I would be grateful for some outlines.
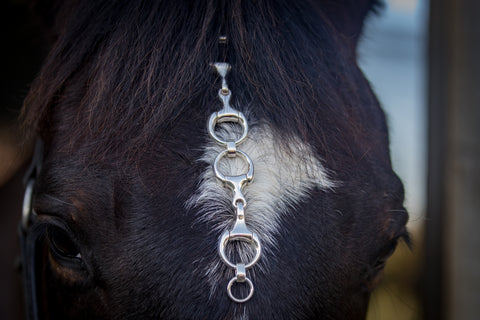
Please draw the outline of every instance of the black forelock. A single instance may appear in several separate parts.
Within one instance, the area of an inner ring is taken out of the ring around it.
[[[222,57],[217,41],[219,34],[226,34],[229,39],[226,59],[234,68],[228,80],[232,84],[234,103],[242,107],[249,105],[257,120],[267,119],[277,131],[287,128],[302,139],[316,140],[318,150],[329,150],[325,137],[334,136],[337,140],[333,144],[343,147],[352,136],[363,139],[362,122],[370,110],[360,110],[354,105],[360,101],[369,109],[377,103],[366,93],[371,91],[353,62],[355,58],[345,37],[333,31],[332,21],[335,17],[329,2],[275,1],[242,2],[238,1],[139,1],[82,1],[66,5],[59,11],[71,15],[57,23],[58,37],[40,75],[33,85],[25,102],[23,114],[26,126],[37,132],[47,141],[58,132],[67,131],[75,134],[63,135],[61,146],[73,148],[82,141],[97,141],[100,145],[89,153],[102,153],[123,149],[125,145],[141,146],[159,142],[166,136],[176,120],[186,114],[202,122],[216,107],[215,77],[208,64]],[[340,5],[349,6],[350,17],[362,21],[375,2],[367,1],[346,1]],[[339,152],[359,154],[363,152],[349,148]],[[342,134],[326,132],[330,128]],[[354,27],[361,31],[361,23]]]

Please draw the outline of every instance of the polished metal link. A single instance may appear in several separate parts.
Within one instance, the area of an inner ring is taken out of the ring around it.
[[[219,163],[222,158],[229,154],[229,150],[228,149],[221,152],[216,158],[214,162],[214,172],[217,178],[225,184],[225,185],[233,190],[233,198],[232,203],[234,207],[238,201],[242,201],[245,206],[246,201],[242,192],[242,188],[247,184],[253,180],[254,174],[254,168],[253,163],[249,156],[245,153],[239,150],[236,150],[236,154],[243,158],[247,162],[248,166],[247,173],[239,175],[233,175],[229,176],[222,173],[219,168]]]
[[[230,106],[231,91],[229,89],[225,78],[231,68],[228,63],[221,63],[217,62],[217,63],[212,64],[222,78],[222,88],[219,90],[218,95],[223,104],[223,108],[216,112],[212,113],[209,119],[208,126],[209,133],[214,139],[218,143],[227,147],[228,141],[224,140],[216,134],[215,130],[217,123],[231,122],[240,124],[242,128],[242,132],[239,139],[235,140],[235,145],[237,145],[244,141],[248,132],[248,126],[246,118],[244,114]]]
[[[228,285],[227,286],[227,291],[230,298],[236,302],[241,303],[245,302],[249,300],[253,294],[254,289],[253,286],[252,282],[246,276],[246,266],[243,264],[237,264],[235,268],[235,277],[231,279]],[[249,287],[249,291],[248,295],[244,298],[243,299],[235,297],[232,292],[231,289],[233,285],[235,282],[240,283],[247,283]]]
[[[236,274],[236,278],[237,282],[245,282],[246,278],[246,266],[243,264],[238,264],[237,263],[235,272]]]
[[[238,303],[243,303],[249,300],[253,296],[254,288],[252,281],[246,276],[246,270],[256,264],[261,256],[262,248],[260,241],[257,235],[250,231],[245,222],[245,209],[247,202],[242,192],[244,187],[253,180],[254,174],[254,167],[251,158],[244,152],[237,148],[246,138],[248,131],[248,126],[246,118],[243,114],[230,106],[231,91],[228,87],[226,80],[226,76],[232,67],[227,63],[216,63],[212,64],[222,79],[222,87],[219,91],[218,94],[223,106],[221,110],[213,113],[210,117],[208,123],[208,129],[209,133],[215,141],[227,148],[218,154],[213,163],[213,169],[216,177],[227,187],[233,191],[233,195],[232,204],[235,209],[236,219],[232,229],[224,232],[220,238],[218,245],[218,251],[221,258],[227,266],[235,270],[235,277],[230,280],[227,286],[227,292],[229,297],[234,301]],[[247,263],[243,262],[235,263],[229,260],[226,250],[228,243],[236,241],[246,242],[252,245],[255,249],[255,254],[251,260]],[[221,172],[219,163],[226,156],[225,162],[232,158],[238,158],[243,159],[247,165],[247,172],[239,175],[228,175]],[[239,138],[235,140],[230,139],[225,140],[218,136],[215,131],[217,124],[228,122],[237,123],[243,128]],[[233,283],[247,283],[249,288],[248,295],[243,298],[238,298],[233,295],[231,290]]]
[[[239,282],[237,279],[237,277],[233,277],[230,281],[227,286],[227,291],[230,298],[234,301],[238,303],[243,303],[249,300],[253,295],[254,289],[253,284],[249,278],[247,277],[245,277],[245,281],[248,285],[249,287],[249,291],[248,295],[244,298],[243,299],[235,297],[231,291],[231,289],[234,283]]]
[[[227,256],[226,252],[226,248],[229,242],[240,241],[249,243],[253,245],[255,249],[255,255],[252,260],[244,265],[246,269],[251,267],[256,264],[260,257],[262,249],[261,244],[257,236],[247,228],[245,221],[244,206],[243,202],[238,202],[236,209],[236,220],[234,225],[232,229],[223,233],[219,241],[219,245],[218,247],[220,255],[225,264],[232,268],[236,268],[238,264],[230,261]]]
[[[237,151],[236,147],[236,143],[233,141],[227,141],[227,143],[228,157],[233,158],[235,158],[237,154],[236,151]]]

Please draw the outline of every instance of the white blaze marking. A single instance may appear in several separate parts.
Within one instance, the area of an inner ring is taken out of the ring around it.
[[[249,131],[246,140],[236,148],[248,154],[254,163],[254,180],[244,187],[243,191],[247,204],[245,211],[245,217],[248,227],[259,237],[263,247],[263,251],[260,261],[260,265],[265,264],[276,245],[274,236],[278,233],[282,217],[288,213],[295,214],[301,214],[293,210],[299,203],[307,199],[309,192],[315,188],[324,190],[333,188],[335,184],[328,176],[326,171],[309,146],[296,139],[288,143],[276,140],[269,126],[261,125],[253,128]],[[198,219],[211,225],[212,231],[220,236],[225,230],[230,229],[234,221],[234,210],[232,204],[233,192],[222,184],[215,176],[213,170],[213,163],[216,156],[226,148],[212,141],[206,148],[201,160],[210,165],[202,175],[198,190],[187,203],[187,208],[193,208],[198,214]],[[223,278],[219,271],[223,264],[219,256],[218,260],[209,262],[202,273],[206,275],[212,287],[211,294],[216,290],[218,285],[222,290],[227,286],[220,285]],[[222,159],[220,167],[221,172],[227,175],[233,175],[246,173],[246,165],[240,157]],[[246,272],[255,272],[254,267]]]

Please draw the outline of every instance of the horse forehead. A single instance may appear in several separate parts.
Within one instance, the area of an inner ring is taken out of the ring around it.
[[[301,214],[292,209],[301,203],[307,201],[314,188],[325,191],[335,189],[334,173],[327,170],[310,146],[296,137],[291,137],[287,140],[282,140],[280,136],[275,134],[269,125],[264,124],[255,127],[250,130],[245,141],[238,146],[238,150],[246,153],[251,158],[254,168],[254,179],[242,190],[247,204],[245,208],[245,219],[248,227],[261,238],[265,255],[263,264],[268,260],[268,252],[273,252],[276,245],[276,238],[280,232],[282,219],[285,219],[287,214]],[[200,177],[200,183],[197,189],[188,200],[186,205],[195,215],[197,221],[211,224],[211,232],[219,235],[230,227],[232,220],[232,191],[220,182],[212,169],[216,156],[225,149],[212,140],[206,143],[201,161],[206,164],[205,168]],[[248,165],[243,158],[238,156],[233,158],[226,158],[218,163],[218,170],[226,175],[235,175],[244,174],[249,170]],[[217,286],[223,274],[217,260],[206,263],[204,272],[210,276],[208,280],[212,291]]]

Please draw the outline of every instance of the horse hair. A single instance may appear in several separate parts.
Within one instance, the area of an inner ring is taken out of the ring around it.
[[[371,109],[378,106],[373,95],[365,96],[362,92],[371,91],[355,63],[355,45],[361,29],[361,24],[368,11],[378,7],[378,2],[362,1],[326,1],[315,3],[307,1],[261,1],[253,3],[246,1],[145,1],[80,1],[61,5],[55,27],[57,39],[41,73],[34,83],[24,105],[23,116],[25,127],[34,132],[40,132],[43,139],[48,140],[55,136],[54,128],[62,129],[61,123],[68,123],[68,130],[76,133],[76,141],[67,140],[59,142],[66,149],[75,147],[76,143],[95,139],[109,144],[95,149],[101,159],[114,150],[121,150],[126,141],[117,141],[119,136],[132,141],[128,144],[147,147],[166,134],[187,109],[206,107],[196,113],[201,123],[216,105],[214,73],[210,70],[209,63],[221,59],[228,61],[235,67],[228,79],[234,92],[233,101],[241,109],[248,105],[258,121],[268,118],[278,133],[283,132],[284,138],[289,138],[283,128],[291,128],[290,132],[315,145],[327,162],[331,157],[326,150],[361,157],[365,150],[338,149],[338,146],[348,146],[351,137],[368,141],[369,133],[364,131],[360,122],[367,121],[382,124],[383,118],[371,119]],[[218,35],[228,35],[228,49],[223,57],[218,45]],[[353,8],[348,11],[334,10],[341,5]],[[351,102],[364,101],[361,108]],[[337,141],[327,142],[327,135]],[[76,19],[66,19],[70,15],[74,15]]]

